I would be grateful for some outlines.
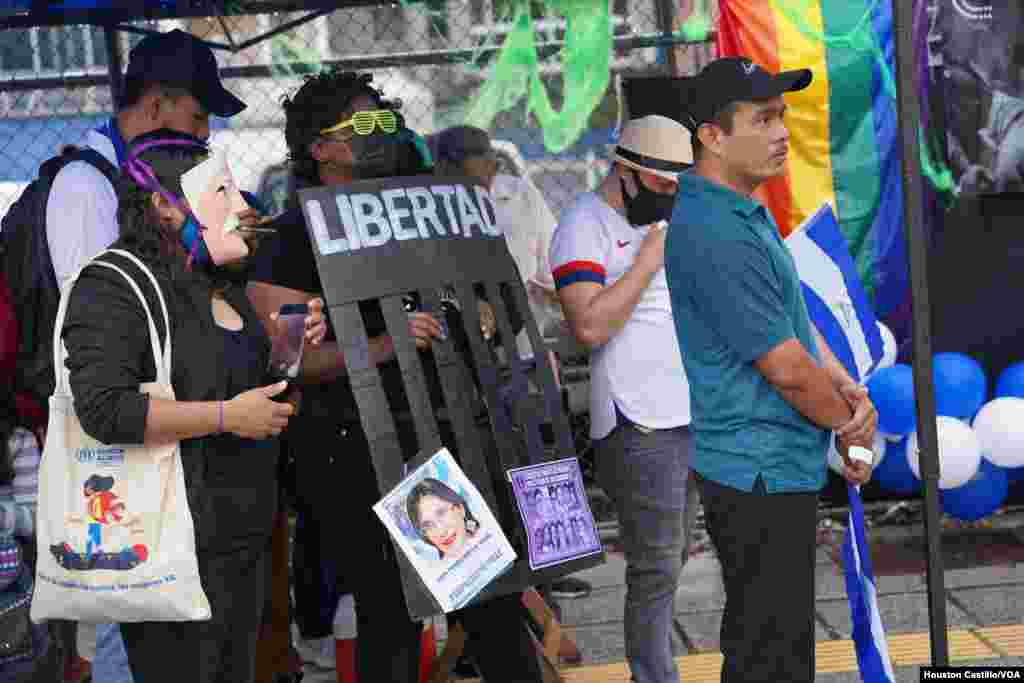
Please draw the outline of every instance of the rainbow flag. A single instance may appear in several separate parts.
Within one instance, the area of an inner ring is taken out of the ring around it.
[[[879,317],[893,313],[905,299],[909,283],[903,225],[895,88],[891,0],[721,0],[717,42],[720,56],[744,55],[772,71],[809,67],[815,74],[810,88],[787,95],[787,121],[792,137],[787,173],[762,186],[759,197],[772,212],[784,237],[828,200],[835,207],[841,230],[855,260],[857,271]]]

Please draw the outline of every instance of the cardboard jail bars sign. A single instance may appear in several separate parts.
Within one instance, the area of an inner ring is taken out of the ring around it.
[[[521,522],[506,476],[507,469],[576,455],[552,369],[539,361],[531,380],[542,390],[539,397],[529,392],[528,364],[512,351],[503,365],[482,335],[477,294],[484,293],[495,314],[497,328],[506,350],[515,351],[514,313],[522,317],[536,359],[546,358],[547,349],[532,317],[520,276],[495,219],[494,205],[488,192],[468,179],[416,176],[357,182],[343,186],[310,188],[298,194],[312,242],[330,316],[342,350],[382,496],[442,447],[437,418],[428,388],[427,369],[409,333],[405,304],[410,293],[418,296],[420,310],[440,313],[443,302],[456,302],[462,314],[446,319],[462,329],[449,329],[447,341],[434,341],[431,353],[455,444],[445,444],[456,453],[463,470],[498,517],[519,558],[510,570],[479,593],[477,600],[514,592],[604,562],[601,554],[535,572],[530,569]],[[416,436],[418,455],[406,464],[379,368],[371,364],[366,326],[359,302],[378,302],[387,332],[391,337]],[[414,619],[441,613],[441,608],[399,551],[407,604]],[[555,436],[554,453],[546,452],[539,427],[548,420]],[[465,340],[457,349],[455,339]]]

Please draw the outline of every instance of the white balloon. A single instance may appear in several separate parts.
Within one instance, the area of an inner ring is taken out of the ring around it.
[[[993,400],[983,406],[976,416],[973,424],[981,445],[983,455],[994,465],[1010,468],[1024,466],[1024,399],[1013,397],[1002,397]]]
[[[981,443],[977,435],[970,425],[953,417],[939,416],[936,421],[940,473],[939,486],[942,489],[956,488],[968,482],[978,471],[982,455]],[[916,430],[909,435],[906,451],[906,455],[909,467],[917,478],[921,479],[919,465],[918,436]]]
[[[898,354],[898,347],[893,333],[883,322],[877,322],[878,329],[883,341],[883,355],[876,369],[880,369],[894,365],[896,362]]]

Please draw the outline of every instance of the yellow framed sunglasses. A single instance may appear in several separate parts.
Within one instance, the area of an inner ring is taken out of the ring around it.
[[[373,110],[369,111],[361,111],[354,114],[352,118],[320,131],[321,136],[341,131],[351,126],[357,135],[370,135],[377,127],[384,133],[391,134],[397,131],[398,123],[396,113],[390,110]]]

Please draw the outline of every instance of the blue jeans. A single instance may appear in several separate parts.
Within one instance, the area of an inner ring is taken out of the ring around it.
[[[676,683],[679,679],[671,645],[674,615],[674,598],[687,551],[689,524],[688,511],[692,514],[694,487],[687,487],[692,436],[688,427],[649,431],[642,430],[620,415],[618,426],[606,437],[595,442],[596,479],[615,504],[627,564],[624,626],[627,658],[635,683]]]
[[[93,555],[94,550],[98,551],[101,550],[101,545],[102,525],[98,523],[90,523],[88,526],[88,533],[86,547],[86,555],[89,556]]]
[[[120,629],[117,624],[99,624],[96,628],[96,652],[92,667],[92,679],[98,683],[133,683],[133,679]]]

